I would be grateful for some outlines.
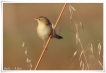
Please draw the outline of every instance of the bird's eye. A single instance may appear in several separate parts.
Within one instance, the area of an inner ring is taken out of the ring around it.
[[[38,19],[41,20],[41,18]]]

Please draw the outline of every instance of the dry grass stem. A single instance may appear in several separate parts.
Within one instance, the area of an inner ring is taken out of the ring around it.
[[[88,48],[90,48],[89,45],[90,47],[91,43],[89,43],[86,48],[85,53],[87,52]]]
[[[78,34],[78,25],[79,24],[75,23],[76,31]]]
[[[98,59],[98,62],[102,68],[103,68],[102,64]]]
[[[82,69],[83,71],[84,69],[84,64],[83,62]]]
[[[79,33],[78,29],[78,25],[79,24],[75,23],[76,31],[77,31],[76,36],[76,41],[78,41],[80,45],[83,52],[82,52],[84,56],[87,66],[88,70],[89,68],[89,67],[86,56],[84,50],[82,43],[80,39],[79,35],[78,31]]]
[[[32,66],[31,62],[30,65],[30,71],[32,67]]]
[[[88,70],[89,68],[89,64],[88,66],[87,58],[86,58],[84,50],[80,39],[79,38],[79,42],[81,46],[83,53],[87,66]]]
[[[99,63],[102,68],[103,68],[103,66],[101,62],[99,61],[101,49],[101,44],[99,42],[98,46],[98,50],[99,56],[94,65],[93,69],[94,69],[97,62]]]
[[[70,16],[70,20],[72,20],[73,11]]]
[[[90,51],[92,54],[93,55],[89,57],[96,58],[94,56],[94,45],[91,43],[88,44],[87,48],[84,49],[82,42],[79,35],[80,35],[79,32],[79,26],[82,26],[80,27],[84,29],[84,27],[82,23],[81,24],[81,20],[79,24],[74,21],[76,30],[76,36],[75,34],[76,38],[76,45],[78,42],[81,47],[81,51],[79,52],[81,52],[79,57],[80,65],[80,69],[81,67],[83,71],[85,67],[86,71],[88,69],[89,71],[89,68],[90,64],[89,66],[88,62],[87,58],[85,54],[86,54],[87,50],[91,50]],[[72,19],[73,11],[77,11],[73,8],[75,7],[69,6],[69,10],[71,15],[70,16],[70,21]],[[98,44],[98,50],[99,56],[100,58],[101,48],[101,43]],[[98,58],[95,63],[94,66],[94,68],[97,62],[98,62],[103,69],[102,63],[98,60],[100,59]],[[76,57],[77,52],[78,51],[74,52],[72,59],[75,55]],[[82,59],[84,56],[85,62],[82,62]],[[82,57],[82,55],[83,55],[83,56]],[[93,56],[94,57],[92,57],[92,56]],[[80,60],[81,60],[81,61],[80,62]],[[85,63],[85,64],[84,65],[84,63]]]
[[[81,22],[80,21],[80,25],[84,30],[84,28]]]
[[[80,62],[80,68],[82,65],[82,59]]]
[[[93,70],[94,69],[96,64],[98,60],[96,60],[96,62],[94,64]]]
[[[83,51],[82,50],[79,58],[80,61]]]

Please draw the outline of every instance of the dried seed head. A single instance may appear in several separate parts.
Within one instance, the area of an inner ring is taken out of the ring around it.
[[[101,48],[101,44],[99,42],[98,47],[98,52],[100,56]]]
[[[29,60],[29,64],[31,62],[30,58]]]
[[[69,7],[69,11],[70,10],[76,11],[74,7],[70,5]]]
[[[23,48],[25,46],[25,42],[23,42],[22,45]]]
[[[26,49],[25,54],[27,57],[28,55],[28,51]]]
[[[78,51],[74,52],[73,57],[76,56],[77,52]]]
[[[75,51],[72,58],[71,57],[71,61],[75,55],[76,57],[77,51]]]
[[[79,40],[79,35],[80,34],[76,33],[76,45],[78,43],[80,39]]]
[[[26,62],[29,63],[29,59],[27,57]]]
[[[93,45],[91,43],[90,49],[93,55]]]
[[[70,18],[71,21],[72,19],[73,11],[76,11],[75,8],[70,5],[69,7],[70,15],[71,13]]]

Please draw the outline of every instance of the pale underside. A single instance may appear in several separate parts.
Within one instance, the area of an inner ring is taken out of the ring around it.
[[[53,30],[52,25],[39,24],[37,28],[37,32],[39,37],[43,40],[46,41],[49,37],[51,35],[52,31]],[[55,32],[54,30],[53,36],[54,38]]]

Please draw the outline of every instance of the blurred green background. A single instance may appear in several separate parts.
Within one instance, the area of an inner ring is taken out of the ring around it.
[[[73,57],[74,52],[78,50],[82,50],[79,44],[80,43],[76,44],[76,35],[75,31],[76,31],[74,22],[75,20],[78,24],[81,22],[83,24],[84,28],[83,30],[79,25],[80,40],[81,39],[84,48],[85,50],[89,43],[91,43],[93,44],[94,54],[92,54],[88,47],[88,51],[86,52],[87,60],[89,65],[89,69],[92,70],[92,69],[97,70],[101,70],[103,69],[98,62],[95,64],[95,68],[94,65],[94,64],[98,58],[98,43],[100,43],[96,40],[101,40],[99,41],[103,42],[103,4],[101,3],[68,3],[59,22],[57,27],[56,28],[57,33],[59,33],[60,28],[61,30],[61,31],[60,35],[63,36],[64,39],[60,40],[53,38],[50,42],[48,48],[48,49],[45,53],[38,68],[38,70],[81,70],[79,58],[80,52],[77,53],[75,57]],[[3,3],[3,69],[6,67],[8,67],[12,69],[13,71],[14,67],[17,67],[21,68],[24,70],[29,70],[29,68],[27,67],[25,51],[27,48],[29,60],[30,59],[31,59],[32,67],[32,69],[34,69],[36,65],[41,53],[43,49],[43,42],[38,36],[36,31],[37,25],[37,21],[34,20],[34,18],[36,18],[40,16],[46,16],[54,25],[64,4],[62,3]],[[70,15],[69,6],[72,5],[76,10],[77,11],[73,13],[73,18],[71,22],[70,20]],[[99,60],[103,65],[103,47],[102,48],[101,54]],[[81,58],[84,63],[84,68],[86,68],[86,65],[84,57],[82,55],[82,58]],[[25,42],[25,47],[22,47],[22,43]],[[101,43],[102,47],[104,45]]]

